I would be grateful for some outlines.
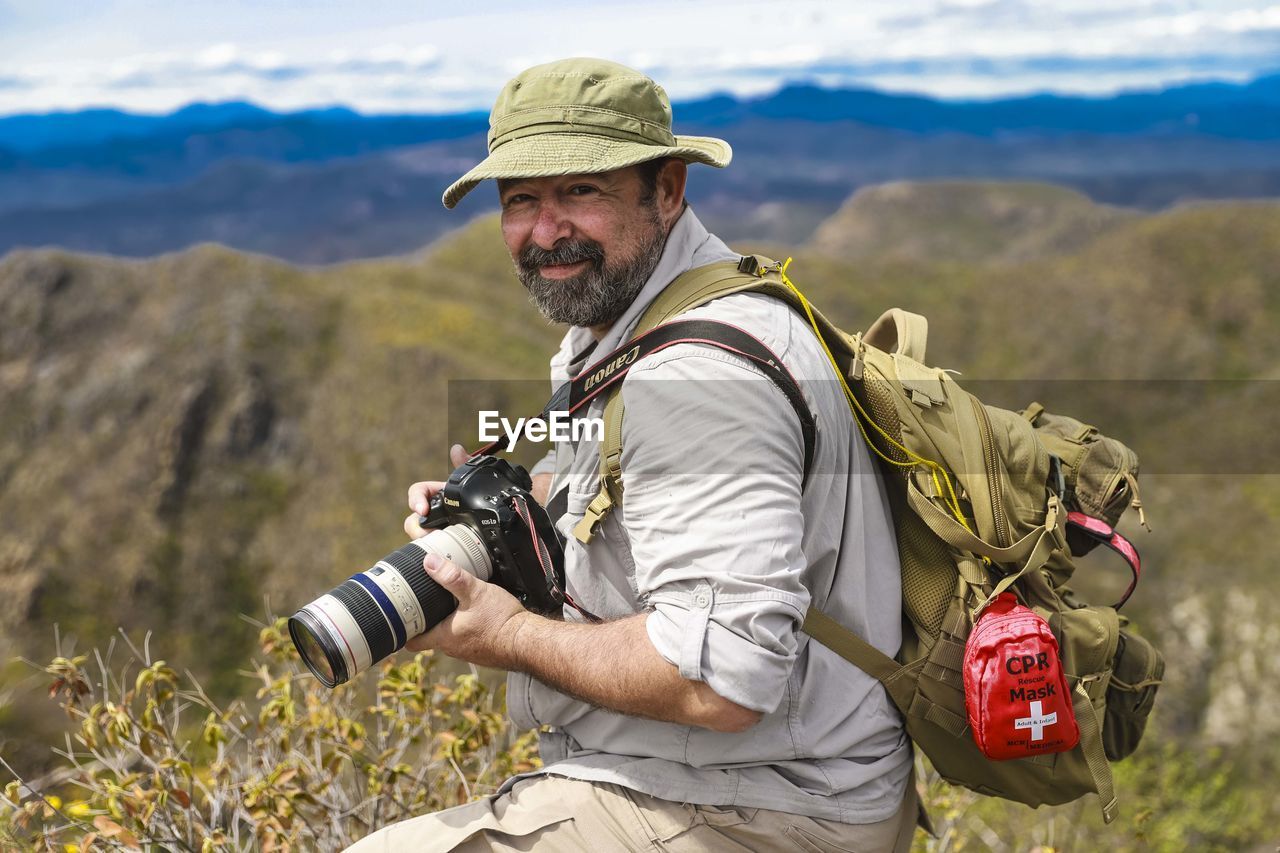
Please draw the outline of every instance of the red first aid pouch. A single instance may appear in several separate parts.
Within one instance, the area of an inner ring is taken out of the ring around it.
[[[984,610],[966,642],[963,671],[968,719],[976,745],[988,757],[997,761],[1071,750],[1080,737],[1072,707],[1072,698],[1060,660],[1058,644],[1045,619],[1018,602],[1013,592],[1003,592]]]

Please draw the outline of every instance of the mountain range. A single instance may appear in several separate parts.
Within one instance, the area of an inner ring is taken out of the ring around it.
[[[474,192],[453,215],[439,205],[441,190],[484,155],[485,115],[363,115],[342,107],[286,113],[234,102],[191,105],[168,115],[140,115],[108,110],[0,117],[0,249],[48,246],[143,257],[208,241],[304,263],[326,263],[414,251],[496,205],[492,191]],[[695,169],[689,195],[706,221],[729,239],[803,241],[857,188],[895,180],[990,178],[1048,181],[1079,190],[1097,202],[1152,210],[1195,199],[1280,196],[1280,76],[1266,76],[1245,84],[1203,83],[1096,98],[1043,95],[987,101],[947,101],[923,97],[795,84],[763,98],[716,96],[674,105],[678,132],[723,136],[735,147],[735,162],[726,170]]]

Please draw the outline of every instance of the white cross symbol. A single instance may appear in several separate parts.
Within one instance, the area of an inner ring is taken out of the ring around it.
[[[1044,727],[1055,724],[1058,720],[1056,711],[1047,715],[1043,714],[1042,701],[1031,701],[1030,706],[1030,717],[1015,719],[1015,729],[1022,729],[1031,728],[1031,741],[1039,741],[1044,739]]]

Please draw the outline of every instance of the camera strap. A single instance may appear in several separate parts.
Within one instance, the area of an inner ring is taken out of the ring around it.
[[[804,444],[803,481],[807,482],[814,454],[816,429],[815,420],[798,384],[782,362],[765,344],[744,330],[732,324],[705,319],[674,320],[658,326],[641,336],[631,340],[599,359],[557,389],[539,415],[525,422],[525,429],[535,420],[549,422],[552,412],[566,412],[571,417],[582,416],[590,402],[616,388],[634,365],[647,356],[678,344],[704,344],[730,352],[749,361],[780,389],[799,417]],[[471,456],[490,455],[508,448],[509,438],[504,434],[495,441],[473,452]]]
[[[524,497],[518,495],[511,498],[515,510],[525,524],[532,538],[532,545],[549,587],[567,604],[579,613],[589,622],[598,623],[604,621],[577,602],[568,591],[556,571],[546,545],[538,535],[537,530],[532,514]]]

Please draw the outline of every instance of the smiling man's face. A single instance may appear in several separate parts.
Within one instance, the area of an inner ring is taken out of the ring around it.
[[[677,162],[664,165],[652,192],[645,186],[640,167],[633,166],[606,173],[499,180],[503,235],[522,283],[541,312],[551,321],[590,328],[599,335],[626,310],[655,268],[683,200],[684,164]],[[679,200],[672,204],[673,190],[679,193]]]

